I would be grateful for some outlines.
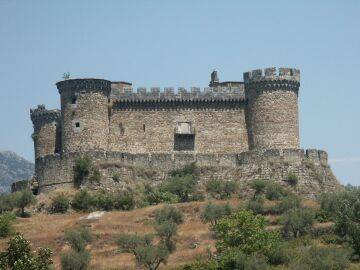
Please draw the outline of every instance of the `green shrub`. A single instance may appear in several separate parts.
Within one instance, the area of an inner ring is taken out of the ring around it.
[[[280,203],[276,206],[276,210],[278,214],[281,214],[288,210],[295,208],[299,208],[301,206],[301,202],[300,198],[295,195],[287,195],[289,196],[282,197]]]
[[[206,184],[206,191],[212,195],[214,197],[216,197],[216,195],[220,195],[222,192],[222,181],[221,181],[217,179],[210,179]]]
[[[223,199],[231,197],[231,195],[237,192],[238,186],[236,182],[232,181],[223,181],[215,179],[211,179],[213,180],[209,180],[206,184],[206,191],[210,193],[213,197]]]
[[[278,245],[271,250],[268,255],[268,260],[269,264],[274,265],[288,265],[291,259],[291,251],[289,247],[284,243],[282,243]]]
[[[79,187],[83,182],[85,179],[85,178],[89,176],[92,164],[91,165],[91,160],[87,157],[80,157],[75,160],[74,173],[74,183],[75,187]]]
[[[263,214],[265,212],[264,205],[264,198],[260,195],[258,195],[249,200],[247,207],[247,210],[250,210],[256,214]]]
[[[49,212],[52,213],[66,213],[70,205],[68,197],[65,194],[61,193],[52,198],[51,199],[51,204],[49,208]]]
[[[298,181],[298,177],[294,174],[290,173],[287,178],[287,183],[288,181],[289,185],[293,186],[297,185]]]
[[[78,211],[85,211],[83,212],[90,211],[92,208],[94,203],[93,196],[89,194],[86,190],[80,190],[80,191],[76,193],[72,202],[72,204],[71,202],[73,208]]]
[[[118,173],[114,173],[112,176],[113,181],[115,182],[119,182],[121,178],[120,174]]]
[[[352,247],[354,253],[354,257],[360,257],[360,191],[360,187],[348,187],[345,191],[333,193],[322,194],[319,199],[321,205],[321,209],[330,217],[335,220],[335,233],[340,237],[348,244]]]
[[[177,225],[183,223],[184,219],[183,213],[178,209],[170,206],[166,206],[161,209],[154,212],[155,215],[154,220],[154,227],[157,234],[160,239],[161,244],[165,246],[170,253],[175,250],[175,243],[172,238],[177,234]]]
[[[64,240],[68,242],[74,251],[80,252],[85,250],[86,245],[91,242],[93,238],[89,230],[87,229],[79,229],[77,230],[73,230],[65,232]]]
[[[86,249],[86,245],[93,241],[93,237],[88,229],[82,229],[84,228],[65,232],[64,240],[68,242],[72,249],[72,250],[66,252],[61,255],[61,265],[63,270],[83,270],[87,269],[90,261],[90,253]]]
[[[235,248],[247,254],[251,254],[256,252],[261,253],[266,255],[278,244],[280,237],[277,233],[266,230],[266,225],[267,223],[264,217],[260,215],[254,215],[253,213],[246,211],[239,211],[223,218],[216,224],[212,227],[214,231],[221,240],[216,245],[218,252],[222,253]]]
[[[34,131],[31,135],[31,139],[32,138],[34,142],[38,140],[39,136],[39,134],[35,132]]]
[[[135,201],[133,196],[134,195],[125,193],[126,194],[120,194],[116,196],[115,195],[114,208],[118,210],[128,211],[134,209],[135,205]]]
[[[255,191],[254,196],[255,197],[263,193],[264,192],[267,185],[267,183],[265,181],[256,179],[250,182],[250,187]]]
[[[252,254],[246,254],[241,251],[237,249],[231,249],[224,253],[221,257],[218,263],[218,269],[221,270],[231,270],[235,269],[244,270],[250,269],[253,270],[265,270],[269,268],[267,264],[266,259],[264,256]]]
[[[283,231],[284,235],[297,238],[300,236],[310,232],[312,228],[314,222],[315,214],[313,210],[304,208],[295,208],[287,211],[282,214],[281,219],[281,223],[283,226]]]
[[[197,261],[179,268],[179,270],[216,270],[218,269],[216,261],[212,260],[199,260]]]
[[[205,194],[202,192],[198,190],[194,191],[191,195],[191,201],[204,201],[205,199]]]
[[[16,194],[14,193],[0,193],[0,214],[4,212],[12,211],[16,206],[16,199],[17,201]]]
[[[324,234],[326,235],[322,235],[321,240],[322,242],[326,244],[341,245],[343,243],[343,239],[340,237],[334,234]]]
[[[34,204],[36,200],[34,195],[33,194],[30,190],[24,190],[20,192],[19,192],[17,196],[16,197],[16,205],[19,209],[20,207],[20,216],[23,217],[27,217],[30,215],[26,213],[25,212],[25,207],[30,206],[28,205]]]
[[[89,177],[89,179],[90,183],[99,183],[101,179],[101,174],[98,168],[92,167],[91,169],[91,173]]]
[[[88,266],[90,262],[90,253],[86,250],[80,251],[82,252],[77,252],[73,250],[71,250],[62,254],[60,259],[62,270],[84,270],[88,269]]]
[[[206,204],[203,210],[200,215],[201,220],[205,223],[210,222],[211,225],[217,224],[218,220],[219,220],[223,217],[231,214],[232,210],[231,206],[227,203],[228,204],[214,204],[210,203]]]
[[[182,168],[183,169],[175,170],[171,171],[170,174],[172,176],[178,176],[193,175],[196,168],[196,164],[195,163],[191,163]]]
[[[16,218],[13,214],[9,213],[5,213],[0,215],[0,238],[3,238],[8,236],[12,234],[14,231],[12,226],[16,219]]]
[[[324,235],[334,234],[335,228],[335,226],[331,224],[330,224],[326,226],[317,226],[312,228],[311,231],[311,236],[317,238],[318,238]]]
[[[23,235],[18,233],[13,237],[9,240],[7,249],[3,252],[0,252],[0,269],[13,270],[49,270],[53,262],[51,258],[52,253],[50,249],[46,248],[39,248],[36,254],[32,252],[30,242],[23,237]]]
[[[316,218],[315,216],[316,221],[322,223],[332,221],[334,221],[334,218],[327,212],[322,209],[320,209],[316,211]]]
[[[117,238],[116,242],[119,247],[120,252],[132,253],[135,257],[136,261],[140,266],[144,266],[148,269],[155,270],[159,267],[161,263],[165,264],[170,253],[166,246],[164,244],[160,243],[156,245],[153,244],[153,237],[150,235],[139,236],[135,234],[131,234],[127,235],[122,235]]]
[[[290,269],[299,270],[309,270],[307,269],[316,270],[339,270],[346,269],[350,266],[349,257],[350,253],[346,250],[342,248],[332,247],[327,247],[313,246],[309,248],[305,248],[300,254],[299,258],[297,260],[293,260],[290,266]]]
[[[110,193],[108,193],[104,191],[98,191],[95,195],[93,201],[94,207],[97,209],[106,211],[110,211],[115,208],[115,197]]]
[[[154,219],[155,223],[162,223],[166,221],[171,221],[175,223],[175,224],[179,224],[183,223],[184,219],[184,215],[183,215],[182,211],[174,207],[170,206],[165,206],[159,210],[154,211],[155,217]]]
[[[278,184],[274,183],[269,183],[266,185],[265,194],[266,198],[269,200],[278,200],[287,195],[288,193],[283,187]]]
[[[163,192],[159,190],[153,190],[155,191],[150,191],[146,193],[145,198],[145,200],[148,204],[153,205],[159,204],[162,203],[177,203],[179,200],[178,196],[169,192]]]
[[[164,182],[160,188],[160,191],[165,192],[169,192],[178,196],[181,202],[185,202],[190,201],[190,199],[191,195],[195,193],[196,189],[197,183],[195,179],[192,174],[188,174],[182,175],[178,174],[174,176],[173,176]]]

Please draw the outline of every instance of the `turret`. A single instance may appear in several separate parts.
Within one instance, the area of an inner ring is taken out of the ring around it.
[[[109,130],[109,109],[111,86],[111,82],[103,79],[71,79],[57,82],[57,87],[61,96],[62,132],[63,152],[78,152],[107,150],[107,142]]]
[[[245,95],[248,101],[246,115],[250,150],[267,149],[276,149],[299,148],[298,100],[298,91],[300,84],[300,72],[298,69],[284,68],[279,68],[278,73],[276,68],[268,68],[264,70],[259,69],[244,73]]]
[[[57,136],[59,130],[60,110],[47,110],[44,105],[38,105],[38,107],[30,110],[30,114],[34,129],[32,136],[34,143],[35,155],[35,159],[39,157],[60,152],[61,145],[59,136]]]

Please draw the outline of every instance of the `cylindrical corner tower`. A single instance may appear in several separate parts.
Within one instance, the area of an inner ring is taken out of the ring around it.
[[[244,73],[245,94],[248,102],[246,114],[249,139],[249,146],[250,150],[268,149],[274,149],[299,148],[299,132],[298,109],[298,92],[300,84],[300,72],[298,69],[280,68],[277,74],[276,68],[268,68],[263,71],[260,69]]]
[[[58,153],[60,150],[60,143],[57,136],[57,131],[59,127],[60,115],[60,110],[47,110],[44,105],[38,105],[37,109],[31,109],[30,112],[31,119],[33,123],[34,131],[32,135],[32,138],[34,142],[35,155],[35,159],[41,156],[45,156],[51,154]]]
[[[61,97],[62,131],[62,146],[63,152],[81,152],[92,151],[107,150],[107,142],[109,130],[109,124],[108,105],[110,101],[111,82],[103,79],[70,79],[56,83],[58,89]]]

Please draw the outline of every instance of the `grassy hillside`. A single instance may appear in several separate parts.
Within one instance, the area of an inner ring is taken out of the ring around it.
[[[76,212],[61,214],[34,213],[30,218],[16,218],[15,230],[24,234],[25,238],[31,241],[33,248],[48,247],[54,252],[54,258],[55,269],[60,269],[60,254],[70,248],[63,239],[65,231],[84,227],[89,228],[95,239],[88,247],[91,253],[91,269],[138,269],[133,255],[126,253],[120,253],[114,241],[119,234],[130,233],[145,234],[154,232],[153,225],[154,211],[162,208],[164,204],[128,211],[115,211],[107,212],[97,220],[85,220],[89,213],[80,213]],[[159,267],[162,269],[170,269],[201,259],[206,259],[210,253],[215,251],[215,239],[209,225],[201,222],[199,215],[207,202],[192,202],[171,204],[183,212],[185,217],[185,222],[179,226],[178,236],[176,238],[176,251],[170,255],[167,265]],[[268,229],[275,230],[280,228],[277,215],[266,214],[266,218],[269,222]],[[41,195],[32,210],[43,208],[49,201],[49,196]],[[334,222],[316,223],[313,227],[320,231],[327,230],[333,226]],[[301,203],[308,208],[319,209],[318,203],[311,200],[306,200]],[[227,201],[234,207],[244,206],[245,202],[234,198]],[[278,201],[265,201],[265,208],[270,209],[276,205]],[[8,237],[0,240],[0,250],[6,249]],[[324,245],[319,237],[313,237],[312,241]],[[225,201],[212,200],[213,203],[224,203]],[[352,269],[359,269],[354,264]],[[273,268],[277,270],[286,268]]]

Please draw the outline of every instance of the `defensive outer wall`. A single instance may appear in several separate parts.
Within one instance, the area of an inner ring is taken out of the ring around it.
[[[98,182],[84,182],[84,187],[114,191],[138,188],[138,183],[156,185],[168,177],[170,171],[181,168],[190,163],[196,163],[196,177],[202,187],[209,179],[236,180],[245,196],[249,194],[249,180],[262,179],[279,183],[297,193],[310,197],[325,191],[334,191],[341,187],[329,167],[327,152],[313,149],[305,150],[299,149],[298,94],[300,83],[300,70],[285,68],[269,68],[244,73],[244,81],[230,82],[219,82],[217,73],[213,73],[209,88],[202,91],[194,86],[190,91],[180,88],[175,92],[174,88],[151,88],[150,93],[143,88],[133,91],[129,82],[114,82],[98,79],[77,79],[61,81],[57,85],[61,98],[61,110],[48,110],[42,105],[31,111],[31,118],[34,124],[35,168],[35,176],[40,192],[46,192],[64,186],[72,186],[75,161],[78,157],[88,157],[100,172],[102,179]],[[298,176],[298,184],[291,187],[287,181],[290,174]]]

